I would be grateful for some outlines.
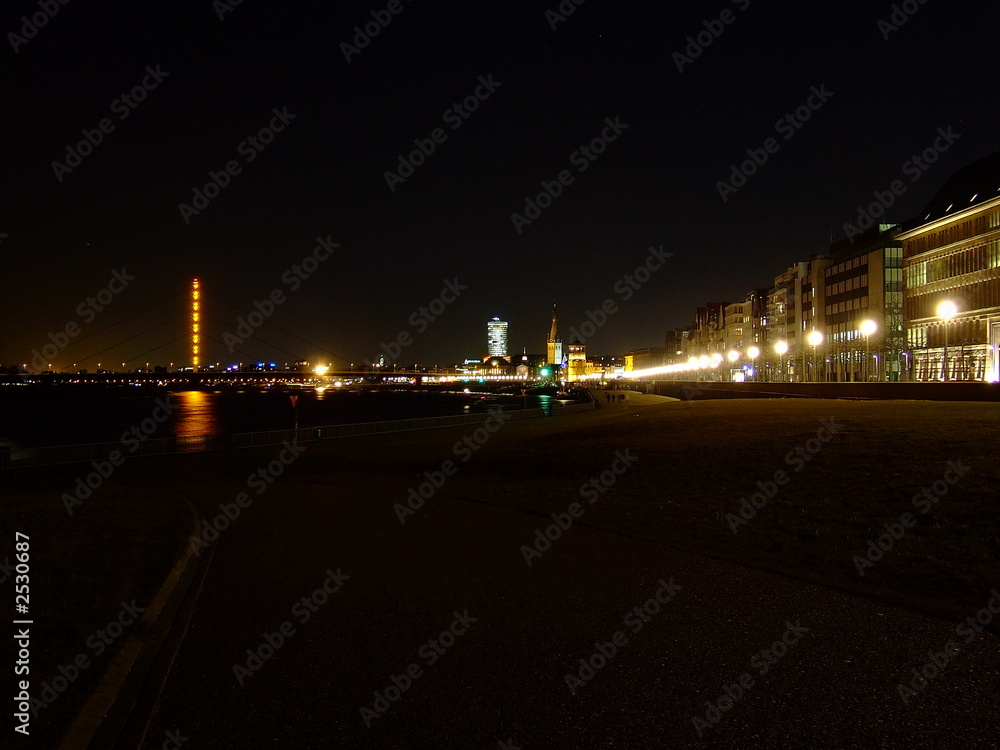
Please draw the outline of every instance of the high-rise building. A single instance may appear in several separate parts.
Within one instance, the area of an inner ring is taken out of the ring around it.
[[[487,323],[488,341],[488,353],[489,357],[499,357],[506,358],[508,355],[508,322],[500,320],[497,316]]]

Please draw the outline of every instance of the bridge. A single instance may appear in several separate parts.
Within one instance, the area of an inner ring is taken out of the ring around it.
[[[512,376],[472,375],[458,371],[445,369],[423,370],[382,369],[376,370],[328,370],[320,374],[314,371],[290,370],[245,371],[204,369],[199,371],[152,372],[148,371],[122,372],[107,371],[70,373],[62,372],[23,373],[0,375],[0,385],[121,387],[126,386],[156,388],[225,388],[282,386],[315,388],[320,387],[359,388],[417,386],[422,387],[488,386],[495,387],[509,386],[514,387],[523,383],[523,379]]]
[[[358,364],[271,321],[255,309],[238,306],[207,291],[199,279],[193,279],[190,291],[178,293],[94,331],[83,330],[77,324],[67,324],[66,329],[49,334],[44,344],[32,350],[28,361],[6,372],[19,374],[22,382],[105,384],[135,383],[190,384],[330,383],[335,381],[394,382],[433,380],[443,377],[461,377],[460,371],[435,368],[399,367],[390,363],[386,365]],[[230,308],[236,312],[228,321],[205,308],[210,299],[212,309]],[[228,362],[216,361],[214,354],[225,351],[230,358]],[[177,302],[184,304],[188,314],[177,316]],[[180,361],[154,361],[166,351],[169,357]],[[272,362],[278,352],[286,356],[283,363]],[[306,360],[320,357],[325,364]],[[231,330],[239,330],[239,337],[232,336]],[[210,333],[220,332],[221,339]]]

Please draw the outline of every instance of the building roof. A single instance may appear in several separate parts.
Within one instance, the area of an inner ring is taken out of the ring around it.
[[[974,206],[1000,197],[1000,151],[955,171],[948,180],[917,217],[906,228],[911,229],[929,222],[935,221]]]

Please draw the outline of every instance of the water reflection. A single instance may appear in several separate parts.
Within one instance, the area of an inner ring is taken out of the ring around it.
[[[550,395],[542,394],[537,397],[539,401],[539,405],[542,409],[545,416],[551,416],[553,400]]]
[[[171,394],[170,399],[172,404],[177,407],[174,413],[173,432],[179,437],[186,437],[200,435],[216,434],[222,431],[218,410],[217,394],[209,393],[202,391],[179,391]]]

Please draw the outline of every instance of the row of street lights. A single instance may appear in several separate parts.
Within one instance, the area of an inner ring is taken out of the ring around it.
[[[958,311],[956,304],[949,300],[944,300],[936,307],[936,315],[944,321],[943,372],[943,381],[949,382],[948,357],[948,322],[957,315]],[[863,369],[863,377],[866,382],[870,380],[870,364],[871,360],[870,345],[870,338],[878,331],[878,325],[874,320],[866,319],[859,324],[859,331],[865,338],[865,363]],[[813,373],[812,380],[816,379],[816,361],[817,349],[825,340],[823,333],[814,328],[806,337],[806,341],[813,349]],[[788,343],[782,340],[774,343],[774,351],[780,357],[784,357],[788,353],[789,349]],[[747,355],[751,361],[751,365],[756,373],[755,360],[762,353],[757,346],[750,346],[747,350]],[[742,355],[737,350],[731,350],[727,357],[733,367]],[[802,370],[806,371],[805,351],[803,347],[802,358]]]
[[[868,380],[868,363],[870,359],[869,339],[877,330],[877,324],[871,320],[864,320],[860,326],[860,332],[865,336],[866,344],[866,356],[864,372],[864,378]],[[814,329],[806,336],[806,341],[813,350],[813,373],[812,380],[816,379],[816,364],[817,348],[823,344],[825,337],[821,331]],[[790,351],[787,341],[781,340],[774,344],[774,351],[779,357],[784,357]],[[751,365],[756,373],[755,361],[762,351],[756,346],[750,346],[747,350],[746,354],[751,361]],[[726,356],[733,367],[742,355],[736,350],[731,350]],[[806,372],[806,354],[803,348],[802,357],[802,370]]]

